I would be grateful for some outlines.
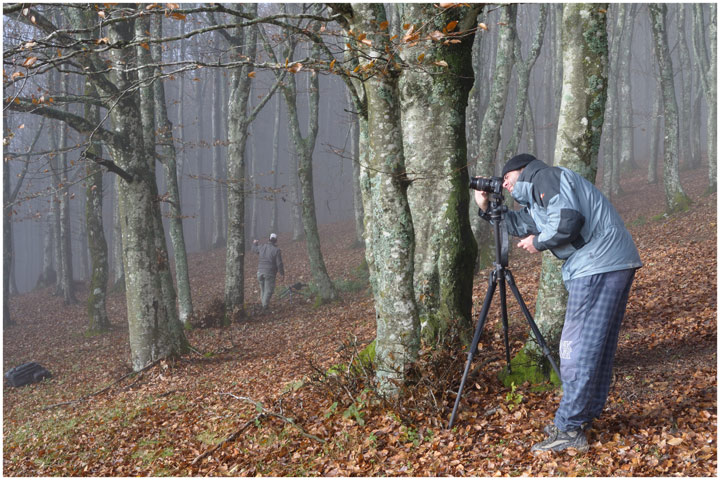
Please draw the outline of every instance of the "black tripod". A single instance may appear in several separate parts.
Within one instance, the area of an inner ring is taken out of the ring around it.
[[[506,282],[510,287],[543,353],[560,379],[560,372],[550,353],[549,349],[524,301],[517,287],[513,276],[508,267],[507,248],[507,232],[504,230],[503,217],[508,208],[502,204],[503,198],[501,193],[493,192],[489,194],[491,200],[490,209],[490,220],[493,225],[496,250],[496,259],[494,263],[494,269],[490,274],[488,288],[478,320],[461,381],[448,427],[452,428],[455,420],[463,389],[484,327],[491,302],[498,284],[501,304],[501,313],[508,370],[510,370],[510,351],[508,333],[508,324],[506,300]]]

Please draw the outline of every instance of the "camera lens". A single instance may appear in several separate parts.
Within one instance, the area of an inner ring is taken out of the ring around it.
[[[486,178],[478,177],[470,179],[469,188],[480,191],[483,191],[491,193],[501,193],[502,187],[503,179],[499,177],[494,177]]]

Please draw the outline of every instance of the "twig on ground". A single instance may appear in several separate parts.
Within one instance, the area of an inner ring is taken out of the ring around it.
[[[133,371],[121,377],[117,380],[103,388],[97,391],[84,396],[78,399],[54,404],[43,408],[40,410],[43,411],[48,410],[56,407],[61,406],[69,405],[81,402],[105,392],[115,385],[119,383],[125,379],[135,374],[141,373],[153,367],[159,362],[165,359],[159,359],[152,362],[140,370],[138,371]]]
[[[220,395],[226,395],[245,402],[253,404],[259,412],[265,416],[271,416],[279,419],[289,424],[295,428],[304,436],[315,440],[321,443],[325,443],[325,440],[304,431],[301,427],[296,424],[294,420],[281,414],[265,409],[261,402],[252,399],[248,397],[238,396],[228,392],[221,392]]]
[[[191,465],[194,465],[200,461],[213,453],[222,447],[227,443],[234,441],[239,435],[251,425],[266,415],[261,413],[251,419],[247,422],[241,427],[224,440],[217,444],[211,449],[197,456],[191,463]]]
[[[205,357],[205,355],[203,354],[195,348],[193,346],[189,346],[190,351],[202,357]]]

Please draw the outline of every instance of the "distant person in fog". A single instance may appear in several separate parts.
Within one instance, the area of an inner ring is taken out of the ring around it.
[[[257,276],[260,286],[262,307],[264,311],[268,309],[271,298],[275,288],[275,280],[278,273],[284,277],[284,268],[282,258],[281,251],[277,246],[277,235],[271,232],[268,243],[260,245],[257,239],[253,240],[252,252],[259,254],[258,269]]]

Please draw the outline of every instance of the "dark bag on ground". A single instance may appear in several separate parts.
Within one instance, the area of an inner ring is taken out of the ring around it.
[[[13,368],[5,373],[4,377],[10,386],[17,387],[33,383],[39,382],[46,378],[50,378],[52,376],[50,372],[36,362],[29,362]]]

